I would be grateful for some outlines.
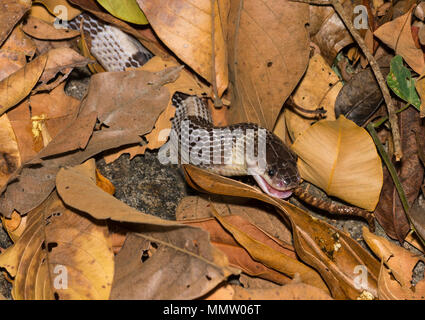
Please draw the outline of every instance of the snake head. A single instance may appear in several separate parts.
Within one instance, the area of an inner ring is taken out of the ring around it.
[[[297,156],[276,136],[269,131],[267,135],[266,165],[266,169],[260,172],[254,172],[252,175],[258,184],[265,193],[273,197],[282,198],[287,198],[292,194],[291,190],[299,185],[301,179],[298,170],[296,160],[297,162]]]

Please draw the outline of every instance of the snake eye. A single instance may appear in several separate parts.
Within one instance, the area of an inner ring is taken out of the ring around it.
[[[268,174],[271,178],[272,177],[275,175],[275,170],[271,169],[268,170]]]

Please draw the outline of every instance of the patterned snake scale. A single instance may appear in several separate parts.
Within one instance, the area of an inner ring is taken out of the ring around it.
[[[227,176],[233,176],[252,175],[264,192],[274,197],[287,198],[293,193],[306,202],[316,207],[332,213],[361,216],[368,220],[369,224],[373,229],[373,215],[361,209],[337,204],[331,201],[326,201],[308,194],[300,185],[300,178],[296,163],[296,156],[278,137],[268,130],[253,123],[242,123],[220,128],[212,126],[211,116],[207,107],[203,100],[195,96],[189,96],[178,92],[172,97],[173,104],[177,107],[170,136],[171,148],[179,157],[179,163],[189,163],[216,173]],[[123,71],[127,68],[139,68],[154,56],[136,39],[117,28],[101,21],[87,13],[83,13],[67,23],[71,29],[83,31],[91,53],[107,71]]]

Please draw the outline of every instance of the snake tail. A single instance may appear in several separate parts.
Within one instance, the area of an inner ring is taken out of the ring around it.
[[[373,213],[367,211],[359,208],[341,204],[337,204],[333,201],[329,199],[325,200],[315,196],[309,193],[306,189],[301,186],[297,186],[293,191],[293,194],[299,199],[308,204],[316,208],[318,208],[333,214],[340,215],[358,216],[359,217],[364,218],[367,222],[371,231],[375,231],[375,224],[374,217]]]

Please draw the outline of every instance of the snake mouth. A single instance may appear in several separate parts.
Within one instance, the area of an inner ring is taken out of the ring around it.
[[[291,196],[292,192],[291,190],[279,190],[270,185],[264,178],[259,175],[253,175],[254,179],[255,179],[262,190],[267,194],[273,197],[284,199],[285,199]]]

